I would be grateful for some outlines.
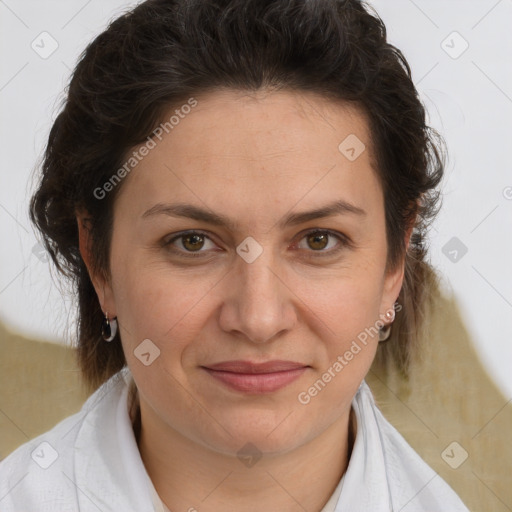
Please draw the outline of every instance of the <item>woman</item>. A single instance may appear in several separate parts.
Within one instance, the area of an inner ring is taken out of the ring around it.
[[[364,379],[376,355],[396,358],[404,373],[422,327],[429,289],[436,282],[421,242],[428,222],[435,214],[443,166],[439,143],[428,126],[404,56],[386,41],[385,26],[358,1],[149,0],[117,19],[88,46],[74,72],[65,105],[50,133],[39,186],[31,202],[31,215],[57,268],[75,283],[78,300],[78,357],[84,378],[95,391],[79,412],[13,452],[0,466],[0,504],[2,511],[144,511],[151,510],[226,511],[467,511],[460,499],[412,449],[379,412]]]

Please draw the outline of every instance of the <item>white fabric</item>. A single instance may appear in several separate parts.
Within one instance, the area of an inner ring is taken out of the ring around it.
[[[19,447],[0,463],[0,512],[150,512],[167,511],[157,494],[146,471],[138,449],[129,412],[128,389],[132,378],[128,368],[124,368],[90,396],[79,412],[65,419],[52,429]],[[469,512],[455,493],[414,451],[383,416],[375,404],[369,386],[363,381],[352,403],[357,421],[356,439],[347,470],[330,500],[321,512]]]

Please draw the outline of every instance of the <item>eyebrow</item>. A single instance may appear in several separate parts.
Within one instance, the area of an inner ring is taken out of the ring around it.
[[[221,214],[189,204],[179,203],[172,204],[158,203],[143,213],[141,217],[146,218],[158,215],[164,215],[181,218],[188,218],[208,223],[217,226],[225,227],[233,231],[237,230],[238,226],[237,222]],[[296,213],[291,213],[279,222],[279,227],[282,228],[299,225],[311,220],[329,217],[344,214],[350,214],[360,216],[366,216],[366,211],[344,200],[338,200],[313,210]]]

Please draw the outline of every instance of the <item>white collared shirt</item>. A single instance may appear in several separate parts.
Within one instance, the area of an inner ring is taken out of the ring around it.
[[[52,429],[19,447],[0,463],[0,512],[169,512],[160,499],[147,473],[139,452],[130,415],[129,386],[133,380],[129,369],[125,367],[89,397],[79,412],[63,420]],[[469,512],[453,490],[428,466],[384,417],[376,406],[369,388],[363,380],[352,402],[357,424],[356,436],[348,467],[332,496],[321,512]]]

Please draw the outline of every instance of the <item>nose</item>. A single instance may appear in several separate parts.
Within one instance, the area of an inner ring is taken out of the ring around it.
[[[249,340],[253,343],[268,343],[293,328],[297,321],[297,315],[295,303],[297,299],[284,277],[283,272],[272,257],[270,250],[265,250],[258,258],[250,263],[239,257],[235,263],[235,267],[229,274],[225,284],[226,296],[223,302],[220,317],[220,327],[226,332],[234,333]]]

